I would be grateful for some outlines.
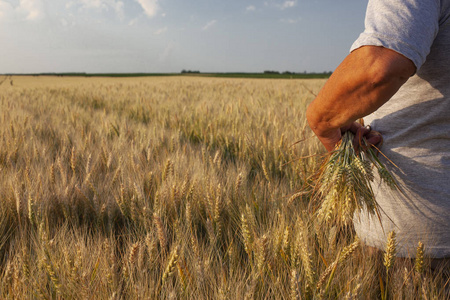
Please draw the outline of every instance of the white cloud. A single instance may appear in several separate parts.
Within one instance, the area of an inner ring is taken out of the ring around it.
[[[82,6],[82,8],[91,9],[107,10],[111,8],[115,11],[121,19],[124,15],[124,2],[120,1],[112,0],[79,0]],[[70,2],[66,4],[66,8],[71,8],[69,7],[73,6],[73,2]]]
[[[281,9],[283,9],[290,8],[295,6],[297,1],[286,1],[281,5]]]
[[[205,31],[212,27],[213,26],[217,23],[217,20],[211,20],[211,21],[207,23],[203,28],[202,26],[202,30]]]
[[[104,0],[79,0],[83,8],[101,8],[99,9],[105,8],[107,7]]]
[[[291,0],[283,1],[269,0],[271,1],[266,1],[265,0],[264,5],[270,7],[275,7],[282,10],[294,7],[297,5],[298,0]]]
[[[66,9],[69,9],[75,5],[75,2],[74,1],[70,1],[66,3],[65,6]]]
[[[119,16],[119,17],[123,17],[124,13],[124,9],[123,11],[124,6],[124,2],[120,1],[118,1],[117,3],[116,1],[114,8],[116,12]]]
[[[299,22],[300,20],[301,22],[301,18],[292,19],[290,18],[288,19],[281,19],[280,21],[283,23],[291,24],[295,24]]]
[[[18,9],[24,12],[26,15],[25,19],[30,21],[42,19],[44,16],[43,4],[41,0],[20,0],[20,5]]]
[[[165,27],[157,29],[154,33],[156,35],[160,35],[166,32],[168,29],[167,27]]]
[[[154,17],[159,9],[158,0],[136,0],[141,6],[143,9],[146,15],[151,18],[152,17]]]
[[[128,23],[129,26],[133,26],[137,24],[138,22],[138,18],[133,18],[135,19],[130,20]]]
[[[13,6],[10,2],[0,1],[0,19],[5,20],[18,18],[19,19],[31,21],[36,21],[41,19],[45,16],[43,3],[42,0],[20,0],[17,6]]]
[[[14,9],[12,5],[9,3],[4,1],[0,1],[0,20],[5,20],[11,18],[14,13]]]
[[[247,7],[246,6],[246,11],[255,11],[256,9],[256,7],[252,5],[251,5]]]

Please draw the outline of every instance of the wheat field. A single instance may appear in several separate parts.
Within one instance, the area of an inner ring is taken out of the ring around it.
[[[324,152],[306,125],[305,109],[325,80],[228,79],[191,77],[108,78],[12,76],[0,84],[0,295],[1,299],[337,299],[443,299],[448,285],[442,276],[427,271],[426,256],[423,265],[414,267],[414,261],[395,261],[388,271],[377,254],[370,253],[350,230],[321,226],[313,214],[314,175],[320,167]]]

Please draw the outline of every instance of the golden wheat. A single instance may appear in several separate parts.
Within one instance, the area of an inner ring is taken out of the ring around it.
[[[419,241],[418,243],[416,255],[415,260],[415,271],[419,274],[421,274],[423,272],[424,268],[424,245],[423,243]]]
[[[356,295],[374,299],[378,294],[375,259],[353,243],[352,232],[325,230],[311,211],[311,178],[321,167],[318,140],[306,138],[311,136],[305,117],[305,108],[325,81],[225,79],[178,77],[130,78],[16,77],[13,85],[0,85],[0,244],[0,299],[77,299],[209,299],[213,298],[262,299],[333,299]],[[392,268],[390,274],[388,297],[411,299],[420,289],[431,295],[443,295],[444,283],[424,275],[420,287],[414,284],[403,285],[403,274]],[[370,166],[363,160],[356,159],[353,164],[332,176],[350,176],[353,167],[370,179]],[[350,215],[351,203],[346,210]]]
[[[333,225],[340,224],[347,226],[351,225],[355,214],[358,214],[364,210],[371,215],[376,215],[381,220],[381,212],[370,183],[374,180],[373,169],[374,167],[378,172],[382,181],[388,185],[391,189],[399,189],[394,178],[378,158],[377,154],[363,137],[361,141],[361,151],[357,152],[354,148],[353,141],[355,137],[352,132],[347,131],[343,136],[336,148],[325,160],[323,166],[319,171],[316,182],[315,191],[319,198],[320,205],[317,211],[317,216],[321,222]]]

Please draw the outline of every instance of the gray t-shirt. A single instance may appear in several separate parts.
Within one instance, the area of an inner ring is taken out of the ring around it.
[[[397,52],[412,60],[417,67],[417,71],[386,104],[365,118],[366,123],[383,135],[384,141],[381,151],[399,167],[394,167],[381,156],[401,186],[404,195],[392,191],[384,185],[374,184],[376,198],[382,209],[382,228],[377,217],[370,218],[365,212],[355,219],[355,229],[363,241],[368,245],[384,249],[387,235],[391,230],[396,230],[400,256],[414,257],[418,241],[422,241],[429,255],[437,258],[450,257],[450,0],[369,0],[365,23],[365,30],[352,46],[351,51],[366,45],[384,46]]]

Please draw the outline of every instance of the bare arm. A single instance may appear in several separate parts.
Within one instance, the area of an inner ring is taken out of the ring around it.
[[[338,67],[326,83],[315,99],[308,107],[306,114],[309,125],[328,151],[332,151],[341,137],[340,129],[373,112],[389,100],[415,71],[415,65],[411,60],[396,52],[386,48],[375,46],[364,46],[350,53]]]

